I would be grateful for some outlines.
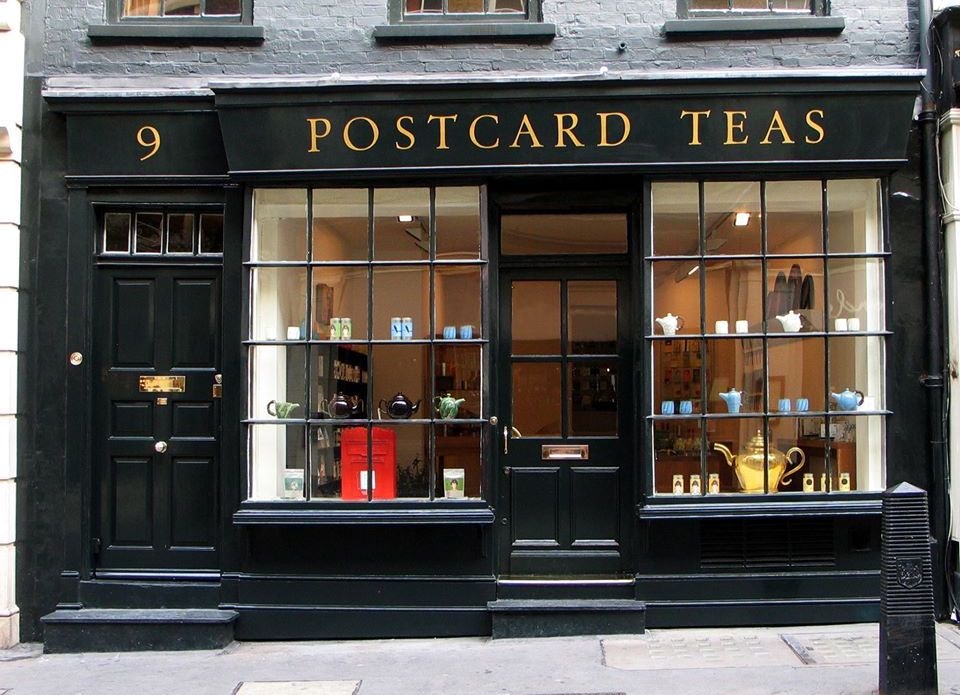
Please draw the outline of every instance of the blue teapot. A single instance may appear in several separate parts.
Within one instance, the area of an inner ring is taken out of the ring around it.
[[[864,394],[858,390],[851,390],[848,388],[841,393],[831,393],[831,399],[837,402],[837,410],[848,411],[853,411],[864,402]]]
[[[726,392],[721,392],[717,395],[725,401],[728,413],[739,413],[742,402],[742,391],[739,391],[732,387]]]

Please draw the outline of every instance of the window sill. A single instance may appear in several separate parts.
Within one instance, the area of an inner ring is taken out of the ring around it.
[[[726,17],[694,18],[671,20],[664,23],[662,31],[665,36],[687,39],[697,35],[712,38],[731,35],[816,35],[839,34],[845,29],[845,21],[843,17],[830,16],[826,17],[809,16],[795,17],[754,17]]]
[[[799,495],[788,496],[783,493],[777,493],[777,501],[757,501],[752,497],[741,501],[693,502],[671,499],[649,500],[646,505],[637,507],[637,516],[642,520],[665,519],[679,519],[816,516],[880,515],[882,511],[881,493],[831,493],[818,499],[801,499]],[[802,497],[810,497],[809,492]]]
[[[481,22],[465,21],[456,23],[423,23],[417,22],[393,25],[380,25],[374,28],[373,36],[375,40],[385,42],[391,41],[450,40],[458,41],[469,40],[516,40],[549,41],[556,37],[556,25],[534,22]]]
[[[199,42],[203,41],[220,42],[245,42],[258,43],[264,41],[264,30],[263,26],[230,24],[194,24],[190,25],[132,24],[122,24],[88,25],[88,37],[93,41],[145,40],[167,40]]]
[[[452,508],[448,506],[443,507],[391,509],[380,508],[340,509],[332,505],[323,508],[302,506],[297,503],[291,503],[298,506],[244,507],[233,514],[234,525],[443,525],[447,524],[462,525],[468,524],[489,525],[494,523],[495,515],[489,507]]]

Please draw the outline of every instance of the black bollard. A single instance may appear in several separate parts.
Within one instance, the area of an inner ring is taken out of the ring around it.
[[[938,688],[932,566],[930,548],[927,496],[925,491],[906,482],[884,491],[882,509],[881,596],[879,672],[879,695],[936,695]]]

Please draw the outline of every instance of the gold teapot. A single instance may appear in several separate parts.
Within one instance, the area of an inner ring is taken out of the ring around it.
[[[724,444],[714,443],[713,448],[724,455],[728,464],[734,468],[742,492],[751,493],[764,493],[764,465],[766,459],[768,474],[769,492],[774,493],[778,491],[779,485],[790,483],[789,476],[801,469],[805,463],[805,453],[798,447],[792,447],[785,453],[771,446],[764,457],[765,440],[759,429],[756,434],[743,448],[742,452],[735,457]],[[799,463],[788,471],[784,472],[788,464],[793,462],[790,456],[795,452],[799,454]]]

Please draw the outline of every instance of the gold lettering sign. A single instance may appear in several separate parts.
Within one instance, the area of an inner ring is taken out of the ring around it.
[[[159,151],[161,144],[161,138],[159,130],[155,127],[150,125],[145,125],[138,130],[136,136],[137,143],[141,146],[150,150],[147,154],[140,158],[140,161],[144,161],[152,157]]]
[[[182,393],[185,391],[186,377],[181,375],[177,376],[169,375],[161,376],[139,376],[139,391],[145,393]]]

